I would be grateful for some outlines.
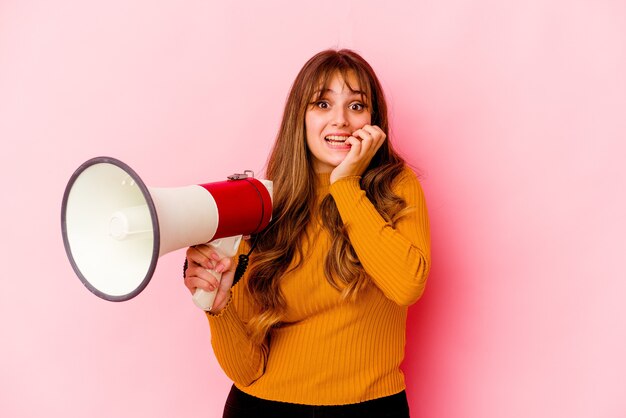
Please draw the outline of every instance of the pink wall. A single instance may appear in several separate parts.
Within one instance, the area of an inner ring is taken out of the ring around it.
[[[162,258],[152,285],[136,299],[115,305],[91,296],[73,274],[63,250],[59,225],[61,197],[67,180],[78,165],[91,156],[112,155],[128,163],[152,186],[177,186],[215,180],[240,169],[262,170],[290,83],[304,61],[320,49],[343,45],[360,51],[376,68],[390,98],[396,145],[421,170],[431,212],[434,266],[425,297],[411,309],[405,371],[415,418],[622,417],[626,415],[626,319],[624,257],[626,246],[626,145],[626,3],[620,0],[438,1],[381,2],[377,1],[260,2],[160,1],[2,0],[0,7],[0,173],[3,179],[0,314],[0,417],[219,417],[229,384],[211,354],[207,322],[191,302],[180,281],[182,250]]]

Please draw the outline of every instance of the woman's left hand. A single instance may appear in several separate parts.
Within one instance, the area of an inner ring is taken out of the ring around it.
[[[350,176],[359,176],[363,174],[375,154],[386,139],[386,135],[381,128],[375,125],[366,125],[357,130],[345,141],[351,145],[350,150],[343,161],[331,172],[330,181],[331,184],[342,178]]]

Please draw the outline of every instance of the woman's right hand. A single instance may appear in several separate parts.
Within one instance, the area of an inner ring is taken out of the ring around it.
[[[231,258],[227,257],[223,257],[211,246],[207,244],[193,246],[188,248],[186,254],[188,266],[185,274],[184,283],[192,294],[199,288],[209,292],[217,290],[211,313],[219,313],[227,304],[234,276],[234,267]],[[218,281],[212,270],[221,274],[221,281]]]

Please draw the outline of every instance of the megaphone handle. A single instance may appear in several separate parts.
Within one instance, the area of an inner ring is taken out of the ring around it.
[[[196,306],[205,311],[210,311],[212,308],[215,297],[216,297],[217,289],[213,291],[209,292],[199,288],[197,288],[192,298]],[[216,278],[220,283],[221,277],[221,273],[210,271]]]
[[[210,242],[209,245],[213,247],[222,257],[232,257],[237,253],[242,237],[241,235],[238,236],[223,238]],[[195,292],[192,298],[196,306],[205,311],[209,311],[212,309],[217,290],[209,292],[199,288]],[[217,279],[218,283],[221,281],[222,274],[212,270],[207,270]]]

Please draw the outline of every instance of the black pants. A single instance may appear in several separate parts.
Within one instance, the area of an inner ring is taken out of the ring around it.
[[[260,399],[247,394],[233,386],[226,402],[223,418],[409,418],[409,409],[405,391],[397,394],[356,404],[333,406],[323,406],[301,405]]]

